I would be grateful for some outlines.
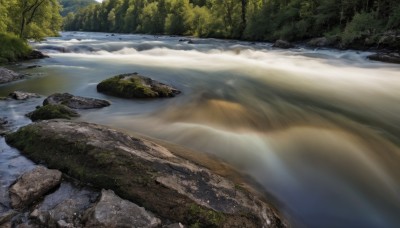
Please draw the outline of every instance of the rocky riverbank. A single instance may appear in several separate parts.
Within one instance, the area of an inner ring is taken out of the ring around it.
[[[186,225],[200,227],[286,227],[285,222],[272,207],[261,198],[257,197],[223,177],[218,175],[207,169],[175,155],[166,148],[149,141],[133,137],[106,127],[95,124],[56,120],[35,123],[22,128],[16,132],[6,136],[7,143],[21,150],[25,155],[37,162],[44,162],[51,168],[60,170],[65,174],[88,184],[97,189],[109,189],[114,190],[116,194],[152,212],[146,216],[148,224],[143,227],[155,227],[161,225],[167,225],[179,222]],[[102,218],[97,218],[96,210],[105,211],[111,204],[101,203],[104,199],[116,198],[119,203],[125,205],[129,208],[140,208],[113,195],[111,191],[103,190],[97,204],[91,204],[78,212],[80,220],[59,220],[54,222],[65,224],[78,224],[82,226],[98,225]],[[117,216],[113,224],[105,222],[103,227],[109,227],[118,224],[118,218],[122,222],[129,218],[123,219]],[[40,216],[31,216],[29,223],[40,224]],[[28,208],[29,213],[33,213],[32,208]],[[127,216],[123,213],[119,212],[120,216]],[[136,209],[144,212],[144,209]]]

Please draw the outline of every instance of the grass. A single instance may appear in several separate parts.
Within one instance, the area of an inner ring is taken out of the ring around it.
[[[0,64],[2,63],[6,63],[16,61],[21,58],[28,55],[32,50],[25,40],[23,40],[14,35],[10,34],[0,33]]]

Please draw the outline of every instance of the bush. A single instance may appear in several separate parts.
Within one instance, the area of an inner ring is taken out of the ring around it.
[[[363,13],[359,13],[355,14],[355,15],[350,23],[348,23],[342,35],[342,42],[346,45],[351,43],[362,38],[369,38],[377,34],[378,31],[382,29],[380,27],[380,23],[375,17],[373,12],[369,13],[361,12]]]
[[[10,34],[8,34],[0,33],[0,63],[4,63],[8,62],[15,61],[23,57],[28,55],[32,50],[28,44],[23,40],[14,35]]]

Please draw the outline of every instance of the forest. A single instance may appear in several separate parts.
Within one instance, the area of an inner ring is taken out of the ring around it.
[[[338,41],[344,46],[355,44],[370,46],[382,44],[392,48],[399,48],[400,44],[394,43],[390,36],[395,37],[400,31],[400,1],[396,0],[239,0],[117,0],[106,0],[99,4],[93,4],[76,12],[68,14],[65,20],[65,30],[74,30],[131,33],[183,35],[264,41],[273,41],[277,39],[284,39],[290,41],[299,41],[323,36],[332,41]]]
[[[48,36],[57,36],[62,27],[63,20],[60,14],[62,8],[58,0],[0,0],[0,63],[15,61],[27,55],[31,50],[26,41],[29,39],[40,40]]]

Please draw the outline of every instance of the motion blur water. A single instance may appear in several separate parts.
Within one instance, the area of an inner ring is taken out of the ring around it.
[[[68,92],[78,95],[107,99],[112,102],[112,106],[99,110],[85,111],[80,120],[104,124],[130,132],[136,132],[172,142],[200,151],[215,155],[233,165],[259,183],[265,191],[276,199],[276,205],[296,227],[400,227],[400,66],[369,61],[366,52],[328,50],[314,50],[303,48],[288,50],[273,49],[270,44],[208,39],[192,39],[193,42],[179,42],[180,37],[154,36],[69,32],[58,38],[51,38],[44,42],[32,45],[50,54],[51,58],[25,64],[16,68],[23,69],[26,65],[38,64],[44,67],[24,71],[33,75],[30,79],[0,87],[0,95],[4,95],[16,89],[48,95],[55,92]],[[104,79],[117,74],[135,72],[174,86],[184,92],[174,99],[149,100],[125,100],[96,93],[96,84]],[[9,112],[1,111],[2,115],[10,116]],[[28,107],[20,107],[27,112]]]

